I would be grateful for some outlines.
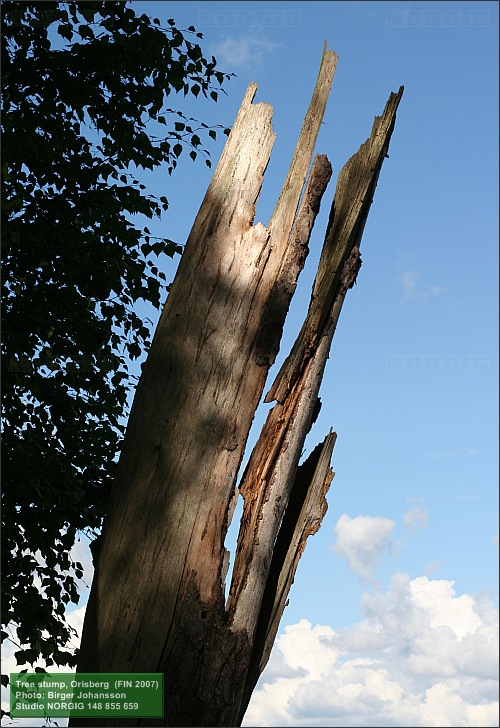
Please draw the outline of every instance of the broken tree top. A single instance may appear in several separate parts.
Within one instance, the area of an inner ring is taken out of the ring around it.
[[[103,530],[103,541],[86,614],[78,667],[79,672],[163,672],[165,677],[165,715],[161,725],[239,725],[259,675],[267,661],[306,539],[318,530],[326,510],[326,493],[334,476],[329,464],[337,435],[331,430],[301,466],[299,461],[317,405],[318,394],[336,325],[348,289],[353,285],[361,263],[358,249],[382,165],[386,156],[403,87],[391,95],[381,116],[375,119],[371,135],[339,173],[324,244],[308,311],[298,337],[265,399],[274,403],[239,485],[244,504],[228,600],[224,595],[228,558],[224,544],[237,490],[239,471],[255,411],[261,401],[268,372],[278,353],[285,317],[307,254],[310,235],[333,170],[326,156],[313,153],[337,65],[337,55],[324,47],[318,77],[284,184],[267,227],[252,220],[275,138],[271,123],[272,107],[266,103],[252,103],[258,86],[250,84],[191,231],[138,384]]]

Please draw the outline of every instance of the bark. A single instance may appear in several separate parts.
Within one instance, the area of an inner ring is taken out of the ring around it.
[[[137,389],[103,531],[102,546],[87,609],[77,671],[165,673],[165,719],[136,721],[143,725],[235,725],[251,652],[251,636],[246,629],[229,630],[224,602],[225,539],[229,508],[248,433],[268,372],[278,350],[284,319],[305,254],[303,238],[294,227],[299,202],[335,71],[337,56],[325,48],[317,83],[285,184],[268,227],[252,221],[275,136],[271,124],[272,108],[267,104],[251,104],[258,86],[250,85],[189,237]],[[324,159],[318,161],[307,196],[314,201],[297,219],[313,221],[330,174]],[[109,720],[105,725],[131,725],[130,719]],[[91,725],[92,721],[73,718],[71,725]]]

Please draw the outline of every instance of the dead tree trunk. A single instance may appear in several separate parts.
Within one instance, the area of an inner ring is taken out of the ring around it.
[[[256,681],[267,660],[306,537],[318,529],[326,508],[325,493],[333,476],[329,464],[336,435],[330,434],[301,467],[298,462],[316,399],[333,332],[347,287],[353,284],[359,266],[358,245],[380,169],[389,141],[401,92],[392,96],[375,132],[341,174],[311,306],[299,339],[268,397],[277,399],[248,467],[241,488],[245,505],[229,601],[225,605],[224,584],[228,564],[224,545],[238,473],[252,420],[279,345],[285,316],[307,253],[309,236],[332,170],[325,156],[316,157],[299,207],[299,202],[336,67],[337,56],[325,47],[318,79],[283,189],[268,227],[253,223],[256,203],[275,137],[271,125],[272,108],[267,104],[252,104],[257,85],[250,85],[190,235],[135,396],[103,532],[102,545],[86,613],[78,672],[163,672],[165,684],[165,719],[109,719],[105,725],[239,726]],[[72,719],[71,725],[92,725],[92,720]],[[337,200],[341,178],[346,180],[342,200]]]

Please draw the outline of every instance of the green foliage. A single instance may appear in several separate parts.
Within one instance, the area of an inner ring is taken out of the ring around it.
[[[172,173],[185,146],[193,159],[200,154],[211,164],[200,135],[216,138],[214,130],[166,106],[167,97],[178,93],[217,98],[217,88],[230,77],[216,69],[216,59],[206,60],[196,39],[203,37],[192,26],[183,32],[169,19],[167,29],[145,15],[137,16],[126,2],[2,2],[2,114],[3,322],[2,337],[3,421],[3,465],[2,554],[3,624],[11,624],[22,647],[16,655],[19,664],[33,663],[42,656],[47,665],[75,665],[75,654],[66,648],[71,635],[63,614],[69,602],[79,602],[75,580],[82,577],[82,567],[68,556],[79,530],[91,534],[99,531],[123,435],[122,422],[131,381],[126,362],[146,352],[151,331],[133,310],[140,298],[159,308],[166,287],[164,274],[158,270],[162,256],[179,254],[181,247],[169,240],[156,238],[139,221],[159,217],[168,205],[167,198],[149,196],[137,178],[137,170],[163,167]],[[160,255],[156,265],[149,258]]]

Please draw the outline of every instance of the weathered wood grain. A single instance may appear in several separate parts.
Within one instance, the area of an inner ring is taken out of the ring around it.
[[[370,137],[351,158],[339,173],[327,236],[331,243],[324,246],[312,295],[310,308],[299,335],[289,356],[284,363],[265,399],[266,403],[275,400],[282,402],[298,377],[302,368],[314,350],[316,343],[323,333],[323,328],[333,300],[338,292],[343,265],[355,245],[359,245],[384,159],[387,153],[396,118],[396,112],[404,90],[402,86],[397,93],[391,93],[382,115],[375,118]]]
[[[235,633],[245,628],[254,647],[242,707],[249,698],[261,669],[265,666],[267,650],[293,578],[293,564],[298,552],[292,542],[298,537],[298,544],[305,543],[300,535],[306,530],[310,513],[300,512],[294,525],[287,516],[287,509],[293,506],[292,494],[300,456],[313,413],[332,340],[347,290],[354,285],[361,263],[359,246],[377,182],[394,127],[396,110],[403,91],[402,87],[397,94],[392,94],[381,117],[376,117],[371,135],[340,172],[325,240],[307,316],[291,353],[280,371],[266,399],[278,399],[277,403],[270,412],[249,460],[240,488],[244,501],[244,506],[228,603],[229,622]],[[285,541],[291,536],[290,549],[278,576],[275,549],[280,540],[280,533]],[[320,523],[320,506],[316,504],[315,511]],[[278,603],[272,594],[279,589]]]
[[[292,234],[300,199],[335,70],[336,54],[325,49],[317,85],[285,184],[268,229],[260,223],[254,224],[255,208],[274,141],[271,105],[252,102],[258,86],[250,84],[192,229],[137,388],[103,530],[102,547],[87,609],[78,666],[78,671],[164,672],[166,717],[153,725],[234,725],[236,720],[251,650],[247,629],[237,632],[227,629],[223,587],[228,513],[247,437],[269,368],[277,352],[284,318],[305,254],[303,237]],[[102,725],[148,725],[148,720],[112,719]],[[315,167],[323,169],[322,193],[330,177],[326,164],[320,160]],[[71,725],[86,725],[85,719],[72,720]],[[315,214],[301,216],[313,222]]]

